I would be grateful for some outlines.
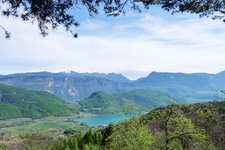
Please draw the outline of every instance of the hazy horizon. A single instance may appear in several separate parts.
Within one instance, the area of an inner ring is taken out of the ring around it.
[[[163,73],[178,73],[191,74],[200,73],[213,74],[217,74],[222,72],[225,71],[225,69],[223,70],[222,70],[218,72],[200,72],[202,71],[196,72],[182,72],[176,71],[178,72],[174,71],[176,72],[162,71],[151,71],[148,73],[142,76],[138,76],[137,78],[132,78],[128,76],[123,73],[119,72],[96,72],[98,71],[91,72],[85,71],[87,72],[80,72],[75,70],[59,71],[50,71],[46,70],[32,71],[16,72],[1,74],[0,72],[0,75],[9,75],[13,74],[28,73],[35,73],[42,72],[57,73],[68,73],[72,72],[83,73],[92,73],[107,74],[113,73],[118,74],[120,74],[124,76],[130,80],[135,80],[141,78],[146,77],[150,74],[154,72]]]
[[[224,49],[225,45],[224,40],[225,25],[219,20],[212,20],[209,18],[200,18],[196,15],[191,15],[187,13],[171,15],[157,7],[153,7],[149,10],[141,13],[129,12],[124,16],[112,17],[105,17],[102,13],[94,18],[88,17],[87,12],[82,12],[78,19],[81,24],[77,31],[79,35],[78,39],[74,39],[71,35],[62,28],[55,31],[49,31],[49,36],[44,38],[40,34],[36,23],[32,24],[15,19],[0,17],[2,25],[11,32],[12,36],[10,40],[5,39],[4,36],[0,36],[0,66],[1,74],[8,74],[20,72],[34,72],[46,70],[52,72],[57,72],[69,70],[73,70],[79,72],[98,72],[109,73],[111,72],[120,73],[131,79],[136,79],[140,77],[147,76],[151,71],[164,72],[180,72],[189,73],[198,72],[217,73],[225,69],[225,53]]]

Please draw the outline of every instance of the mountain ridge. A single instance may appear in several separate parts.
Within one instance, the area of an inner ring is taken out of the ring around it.
[[[133,91],[117,94],[111,94],[111,95],[101,92],[96,92],[92,93],[89,97],[78,102],[81,106],[85,112],[86,111],[92,113],[120,113],[128,111],[140,112],[144,111],[148,111],[152,109],[160,107],[169,105],[170,104],[181,104],[188,103],[183,99],[182,99],[170,96],[170,95],[154,91],[145,89],[141,89],[137,90],[131,90]]]
[[[45,71],[43,72],[17,73],[18,74],[2,75],[0,77],[0,83],[34,90],[41,90],[49,92],[63,99],[68,101],[79,100],[89,97],[93,92],[100,91],[110,94],[122,93],[131,91],[137,89],[151,89],[157,91],[166,93],[173,96],[185,98],[190,100],[190,102],[208,101],[209,100],[218,98],[218,92],[223,89],[225,89],[225,71],[216,74],[202,73],[181,73],[159,72],[151,72],[148,76],[140,78],[136,80],[130,80],[121,74],[111,73],[107,74],[103,73],[79,73],[74,71],[66,72],[53,73]]]
[[[61,73],[39,72],[33,72],[31,73],[26,73],[6,75],[0,77],[0,83],[34,90],[42,90],[54,94],[59,97],[69,101],[82,99],[88,97],[92,93],[96,91],[101,91],[109,93],[117,93],[125,90],[129,90],[131,83],[128,82],[128,79],[121,75],[113,74],[86,74],[88,73],[81,74],[73,72],[69,73]],[[118,79],[120,81],[114,81]]]

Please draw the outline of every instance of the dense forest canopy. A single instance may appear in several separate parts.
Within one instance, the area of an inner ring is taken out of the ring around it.
[[[135,10],[140,12],[142,10],[140,8],[148,9],[151,5],[159,5],[163,9],[171,13],[184,12],[188,12],[198,14],[201,16],[199,17],[205,16],[209,17],[210,16],[214,19],[220,19],[224,21],[225,13],[225,2],[221,0],[164,0],[80,0],[82,1],[76,0],[0,0],[0,9],[3,16],[13,17],[16,18],[20,18],[24,21],[28,21],[33,22],[37,21],[40,31],[43,36],[47,36],[49,28],[56,29],[60,25],[64,26],[66,30],[72,33],[74,37],[77,37],[77,32],[76,34],[75,28],[79,26],[79,22],[76,19],[79,14],[74,13],[74,10],[85,8],[91,17],[97,15],[99,11],[103,8],[104,12],[107,16],[117,16],[121,14],[124,14],[126,10],[130,9]],[[10,38],[10,33],[0,24],[0,28],[2,28],[5,33],[6,38]]]

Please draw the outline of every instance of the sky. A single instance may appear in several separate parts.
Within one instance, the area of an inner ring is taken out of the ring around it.
[[[184,14],[179,14],[171,15],[157,7],[139,13],[128,10],[125,16],[113,17],[107,17],[102,14],[92,18],[87,15],[81,15],[76,17],[80,23],[80,27],[75,30],[78,32],[79,37],[75,39],[61,27],[55,31],[49,31],[49,36],[45,37],[41,36],[36,23],[32,24],[28,22],[23,22],[17,19],[7,18],[0,16],[0,24],[10,31],[12,36],[10,40],[5,39],[3,33],[0,29],[0,74],[8,74],[22,72],[30,72],[43,71],[58,72],[71,70],[81,72],[120,73],[131,79],[136,79],[140,77],[147,76],[151,71],[166,72],[177,72],[192,73],[199,72],[216,73],[225,70],[225,24],[218,20],[212,20],[209,18],[200,18],[196,15]]]

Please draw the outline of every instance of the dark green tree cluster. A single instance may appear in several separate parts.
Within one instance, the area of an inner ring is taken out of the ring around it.
[[[81,133],[81,132],[71,128],[66,130],[65,130],[63,134],[68,136]]]
[[[223,19],[224,22],[225,20],[224,21],[225,16],[225,12],[224,10],[225,6],[225,2],[222,0],[139,0],[144,3],[147,7],[151,5],[159,5],[164,9],[173,13],[181,12],[188,12],[198,14],[200,14],[200,16],[213,16],[213,19],[219,18],[217,19]]]
[[[100,130],[93,132],[92,128],[91,130],[90,128],[84,135],[80,134],[77,134],[64,139],[64,140],[53,144],[49,146],[49,149],[56,150],[96,150],[100,149],[100,148],[103,138],[102,130]]]

